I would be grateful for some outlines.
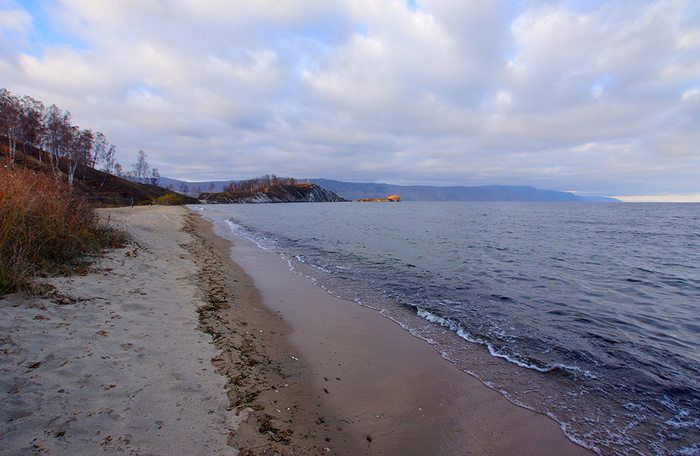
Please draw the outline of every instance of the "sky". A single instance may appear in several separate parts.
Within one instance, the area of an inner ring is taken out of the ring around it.
[[[696,0],[526,0],[118,0],[0,0],[0,86],[71,112],[74,125],[102,132],[117,149],[117,159],[127,171],[141,149],[163,176],[190,181],[246,179],[270,173],[282,176],[407,185],[529,185],[539,188],[621,198],[628,201],[700,201],[700,3]]]

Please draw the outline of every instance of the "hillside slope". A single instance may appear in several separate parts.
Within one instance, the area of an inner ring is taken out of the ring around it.
[[[149,184],[141,184],[88,167],[81,167],[77,170],[74,182],[73,191],[76,195],[84,197],[91,201],[96,207],[111,207],[136,205],[140,203],[153,201],[157,198],[174,192],[158,186]],[[38,159],[38,149],[32,149],[26,156],[22,153],[18,153],[14,166],[20,167],[54,177],[50,164],[45,161],[41,164]],[[58,178],[67,181],[67,171],[68,167],[66,161],[61,161],[58,166],[59,174]],[[0,164],[6,165],[6,141],[4,137],[0,142]],[[198,202],[196,198],[181,195],[185,203],[193,204]]]

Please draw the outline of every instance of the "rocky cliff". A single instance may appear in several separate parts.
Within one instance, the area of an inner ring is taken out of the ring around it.
[[[315,184],[306,183],[292,185],[280,184],[273,185],[253,192],[237,192],[205,193],[199,196],[199,200],[206,203],[213,204],[260,203],[316,202],[347,202],[348,200],[339,196],[332,192],[324,189]]]

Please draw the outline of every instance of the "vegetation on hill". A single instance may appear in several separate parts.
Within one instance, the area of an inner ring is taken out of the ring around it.
[[[21,98],[0,87],[0,295],[27,286],[27,277],[44,274],[59,274],[86,268],[93,258],[106,248],[120,246],[127,241],[126,235],[110,227],[99,219],[94,207],[134,205],[159,201],[163,204],[197,203],[196,199],[177,194],[154,185],[160,176],[157,169],[151,170],[145,160],[146,154],[140,150],[132,173],[123,173],[121,167],[114,159],[115,147],[106,142],[104,135],[72,126],[70,112],[63,112],[53,104],[47,110],[42,103],[27,96]],[[104,163],[103,171],[95,169],[98,162]]]
[[[109,144],[102,133],[72,125],[72,117],[69,111],[63,111],[54,104],[46,108],[42,102],[29,96],[17,96],[4,88],[0,88],[0,135],[4,136],[7,142],[6,155],[10,164],[14,164],[20,153],[27,155],[30,150],[35,150],[40,163],[48,163],[54,175],[63,174],[71,187],[80,168],[95,167],[98,161],[104,162],[106,172],[121,174],[121,166],[114,160],[115,146]],[[62,162],[64,169],[58,169]]]
[[[269,174],[262,176],[247,180],[237,181],[232,182],[223,188],[223,192],[231,193],[246,192],[256,192],[278,184],[293,186],[297,184],[297,180],[294,178],[280,178],[273,174]]]
[[[108,143],[104,134],[72,125],[72,117],[69,111],[63,111],[54,104],[46,108],[42,102],[29,96],[17,96],[4,88],[0,88],[0,138],[4,137],[7,145],[5,152],[8,162],[13,165],[20,155],[33,154],[41,164],[47,163],[54,176],[62,175],[72,188],[75,179],[80,177],[80,169],[96,168],[98,163],[102,163],[102,171],[108,174],[126,178],[131,181],[157,185],[160,178],[159,169],[150,167],[145,159],[147,155],[144,151],[138,151],[137,160],[132,166],[132,170],[125,172],[122,167],[115,159],[116,146]]]
[[[119,246],[125,242],[124,234],[114,230],[102,222],[94,211],[94,207],[126,206],[157,201],[161,204],[173,204],[196,203],[196,199],[178,194],[151,184],[141,184],[86,166],[76,167],[72,187],[67,173],[72,172],[67,160],[60,159],[53,165],[39,158],[41,151],[35,148],[22,148],[23,153],[15,156],[12,162],[9,158],[9,145],[5,137],[0,142],[0,295],[26,286],[27,278],[34,275],[62,273],[83,269],[89,264],[91,259],[105,248]]]
[[[176,194],[171,190],[165,189],[153,184],[143,184],[87,166],[78,166],[71,190],[73,196],[85,198],[95,207],[108,207],[129,206],[152,202],[165,195]],[[16,155],[14,163],[9,162],[6,139],[2,138],[0,142],[0,163],[15,169],[24,169],[39,173],[51,179],[68,183],[67,173],[70,169],[67,161],[62,159],[57,161],[55,168],[45,161],[39,159],[40,150],[33,148],[27,149],[26,153]],[[182,204],[195,204],[198,199],[179,194]]]

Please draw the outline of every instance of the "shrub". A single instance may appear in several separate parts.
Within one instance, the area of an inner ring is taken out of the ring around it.
[[[184,199],[180,194],[170,193],[159,197],[155,200],[156,204],[165,205],[181,205],[185,203]]]
[[[108,247],[118,247],[128,242],[128,236],[102,222],[86,200],[72,195],[68,186],[42,174],[3,166],[0,170],[0,295],[25,286],[26,280],[31,275],[62,273],[83,269],[90,264],[92,258]]]

